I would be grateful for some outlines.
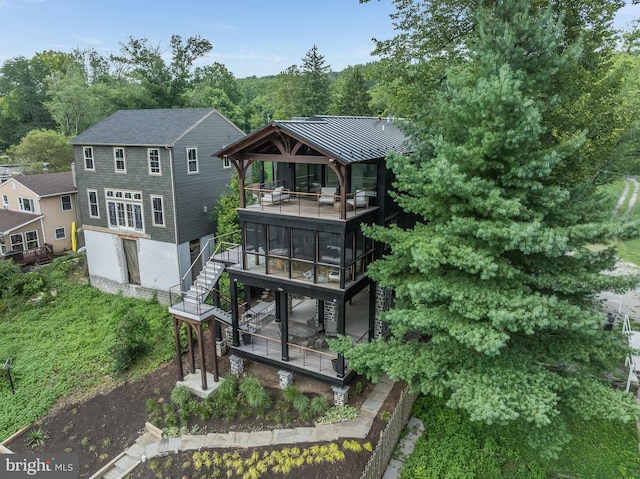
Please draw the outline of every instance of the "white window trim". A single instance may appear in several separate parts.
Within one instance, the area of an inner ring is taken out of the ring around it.
[[[22,249],[18,251],[27,251],[26,246],[25,237],[23,233],[14,233],[9,235],[9,239],[10,247],[11,247],[10,251],[16,251],[15,247],[16,243],[12,240],[14,236],[18,236],[21,238],[22,242],[16,244],[20,244],[22,248]]]
[[[88,211],[90,219],[91,218],[95,218],[99,219],[100,217],[99,203],[98,192],[97,190],[89,189],[87,192]],[[92,209],[91,207],[92,205],[90,193],[95,193],[95,204],[97,212],[97,216],[92,214]]]
[[[110,229],[119,230],[140,232],[145,233],[144,214],[144,209],[142,203],[142,193],[138,191],[107,189],[105,191],[105,198],[108,226]],[[140,228],[136,227],[136,212],[139,212]],[[110,203],[113,203],[113,212],[115,216],[112,216],[112,212],[110,208]],[[115,219],[115,225],[111,222]]]
[[[30,251],[39,247],[40,247],[40,242],[39,235],[37,230],[33,230],[31,231],[26,231],[23,238],[25,243],[25,251]],[[30,247],[29,244],[30,241],[26,238],[29,233],[35,233],[35,247]]]
[[[199,174],[199,165],[197,147],[189,147],[186,149],[187,169],[187,174],[190,175]],[[191,151],[195,152],[195,159],[192,163],[195,163],[195,170],[191,172],[190,166],[192,162],[190,157],[190,153]]]
[[[3,208],[8,209],[9,207],[9,202],[8,195],[4,195],[3,193]]]
[[[226,157],[224,157],[222,161],[223,163],[223,169],[230,169],[232,165],[231,164],[230,160]]]
[[[114,147],[113,149],[114,165],[114,170],[116,174],[126,174],[127,171],[126,166],[126,158],[125,151],[124,147]],[[120,169],[118,167],[118,163],[119,157],[118,159],[116,152],[118,151],[122,151],[122,156],[121,160],[124,168]]]
[[[62,195],[60,196],[61,206],[61,210],[64,212],[73,211],[73,201],[71,195]],[[69,208],[67,209],[64,208],[65,203],[63,202],[63,198],[64,198],[67,197],[69,198]]]
[[[152,225],[155,227],[166,227],[166,219],[164,209],[164,200],[162,195],[150,195]],[[156,198],[160,199],[161,205],[161,211],[163,223],[156,223],[155,215],[156,211],[154,207],[154,199]]]
[[[21,211],[35,213],[35,203],[32,198],[23,197],[19,197],[18,200],[19,206],[19,210]],[[24,206],[25,201],[29,203],[30,207],[29,208],[31,209],[26,209]]]
[[[147,158],[148,168],[149,175],[158,176],[162,176],[160,148],[148,148],[147,154]],[[151,152],[155,150],[158,154],[158,170],[157,172],[153,172],[151,166]]]
[[[54,228],[54,236],[56,240],[63,240],[67,238],[66,232],[66,228],[64,226],[60,227]],[[61,237],[58,237],[58,234],[57,234],[59,230],[62,230],[62,234],[63,233]]]
[[[95,171],[95,161],[93,153],[93,149],[94,148],[85,146],[84,148],[83,146],[83,161],[84,169],[87,171]],[[91,161],[91,168],[87,167],[87,160],[90,159]],[[86,154],[88,150],[90,152],[90,156],[89,158]]]

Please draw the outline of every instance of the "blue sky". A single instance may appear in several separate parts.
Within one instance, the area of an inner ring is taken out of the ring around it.
[[[394,11],[391,0],[374,1],[360,5],[357,0],[184,0],[180,1],[154,0],[0,0],[0,63],[17,56],[32,57],[35,53],[47,50],[70,51],[91,46],[103,54],[119,53],[119,43],[126,43],[129,36],[148,39],[152,44],[167,50],[171,34],[179,34],[185,39],[196,34],[211,41],[214,47],[202,64],[215,61],[223,64],[237,77],[275,75],[294,64],[300,64],[307,51],[315,44],[333,70],[343,70],[346,66],[374,60],[369,53],[375,48],[371,38],[390,38],[394,32],[389,13]]]
[[[75,48],[93,47],[102,54],[119,53],[119,43],[126,43],[129,36],[148,39],[152,44],[167,50],[171,34],[178,34],[185,38],[198,35],[211,41],[215,48],[197,64],[205,65],[215,61],[223,64],[237,77],[275,75],[294,64],[300,64],[307,51],[315,44],[333,70],[338,71],[348,66],[376,60],[369,55],[375,46],[370,38],[387,39],[395,34],[389,14],[395,11],[391,0],[374,0],[366,4],[359,4],[357,0],[172,0],[0,0],[0,63],[17,56],[32,57],[35,53],[47,50],[70,52]],[[633,18],[640,18],[640,5],[629,5],[620,10],[617,25],[624,28]]]

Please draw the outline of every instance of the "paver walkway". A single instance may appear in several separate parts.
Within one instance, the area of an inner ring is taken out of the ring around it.
[[[142,462],[157,457],[193,450],[219,448],[247,448],[264,446],[293,444],[309,442],[337,441],[342,438],[366,438],[374,420],[395,383],[385,376],[375,387],[364,402],[357,418],[344,422],[312,426],[254,432],[211,433],[204,435],[186,435],[176,438],[163,438],[160,431],[152,427],[135,441],[136,443],[95,474],[89,479],[122,479]],[[393,470],[396,475],[384,476],[388,479],[397,477],[397,470]],[[405,447],[413,447],[409,441]]]

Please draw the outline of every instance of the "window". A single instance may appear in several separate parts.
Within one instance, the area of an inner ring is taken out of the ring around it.
[[[231,163],[229,159],[225,157],[224,159],[223,157],[223,169],[227,169],[231,168]]]
[[[5,241],[5,237],[2,235],[0,235],[0,254],[4,255],[7,251]]]
[[[66,239],[66,231],[64,227],[60,227],[55,229],[55,236],[56,240]]]
[[[14,234],[10,236],[11,248],[12,251],[25,251],[24,246],[24,240],[23,236],[20,232],[19,234]]]
[[[107,208],[110,228],[130,230],[144,232],[141,193],[128,191],[116,190],[106,190],[107,204]]]
[[[161,175],[160,160],[159,149],[148,149],[149,167],[149,173],[153,175]]]
[[[98,204],[97,191],[95,190],[88,190],[87,192],[88,196],[89,216],[93,218],[100,218]]]
[[[199,171],[198,167],[197,152],[197,148],[187,148],[188,174],[195,174]]]
[[[25,232],[27,250],[31,250],[35,249],[39,247],[38,233],[34,229],[34,231]]]
[[[151,200],[153,215],[153,226],[164,226],[163,200],[162,196],[151,196]]]
[[[25,198],[19,197],[18,199],[19,205],[19,209],[22,211],[31,212],[35,212],[34,203],[32,199],[30,198]]]
[[[72,209],[71,195],[62,195],[61,198],[62,211],[71,211]]]
[[[115,172],[118,173],[126,173],[125,154],[124,148],[120,147],[114,148],[114,152]]]
[[[9,202],[8,197],[7,195],[3,195],[2,200],[3,198],[3,207],[6,209],[10,208],[9,207]]]
[[[95,170],[94,163],[93,155],[93,151],[92,147],[84,147],[83,150],[84,160],[85,170]]]

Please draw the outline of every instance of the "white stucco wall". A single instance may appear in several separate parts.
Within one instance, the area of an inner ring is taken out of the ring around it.
[[[138,255],[140,267],[141,286],[156,290],[167,291],[172,287],[180,284],[180,277],[178,261],[178,257],[175,244],[144,239],[138,239]]]
[[[125,283],[126,271],[122,249],[122,244],[120,240],[116,235],[89,230],[85,230],[84,233],[87,258],[90,275],[105,278],[121,284]]]
[[[174,244],[139,238],[137,241],[140,278],[140,287],[158,291],[167,291],[173,286],[179,284],[180,280],[177,252]],[[99,283],[95,280],[100,278],[124,285],[128,285],[128,277],[125,258],[121,239],[118,235],[99,231],[85,230],[85,241],[89,271],[94,283]]]

